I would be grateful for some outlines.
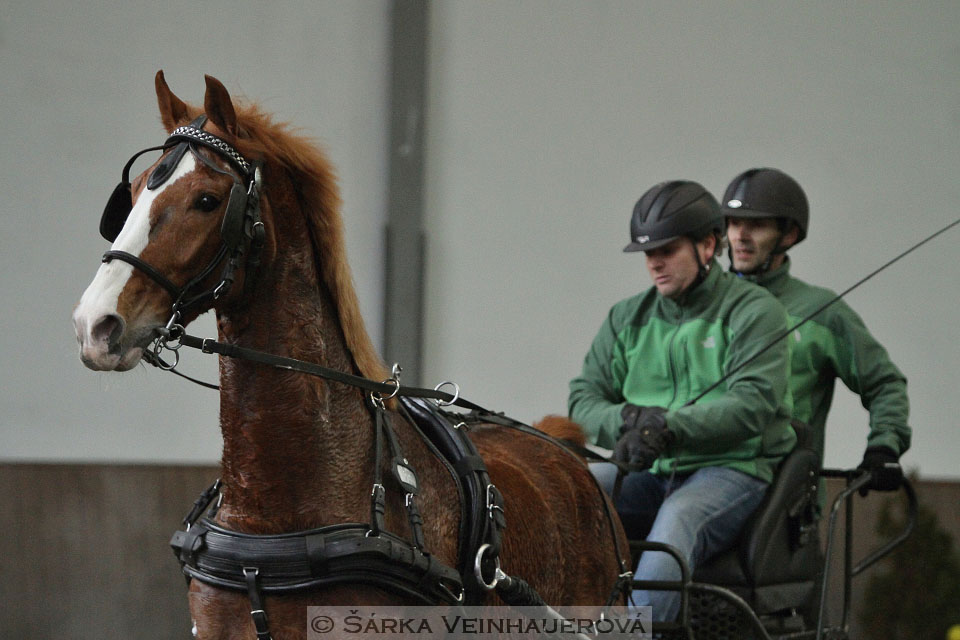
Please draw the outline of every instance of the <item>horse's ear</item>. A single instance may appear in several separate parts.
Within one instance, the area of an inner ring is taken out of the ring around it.
[[[160,114],[162,122],[168,133],[172,131],[184,121],[188,119],[188,108],[185,103],[172,93],[167,84],[164,77],[163,71],[159,70],[155,77],[155,84]]]
[[[238,132],[235,109],[226,88],[215,78],[205,74],[206,88],[204,107],[207,117],[224,132],[235,138]]]

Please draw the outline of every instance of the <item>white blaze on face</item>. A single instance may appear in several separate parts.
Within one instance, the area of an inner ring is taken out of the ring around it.
[[[101,264],[93,280],[83,294],[74,314],[74,323],[81,345],[91,343],[90,331],[95,322],[104,315],[116,314],[119,296],[133,273],[134,267],[128,263],[120,260],[111,260],[110,262]],[[139,257],[149,242],[150,222],[150,214],[154,201],[169,187],[182,177],[188,175],[196,169],[196,162],[192,153],[186,153],[175,170],[163,184],[152,190],[144,189],[141,193],[120,233],[111,247],[112,250],[123,251]]]

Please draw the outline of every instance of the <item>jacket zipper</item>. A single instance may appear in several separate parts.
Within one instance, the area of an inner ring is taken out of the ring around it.
[[[676,400],[678,392],[678,376],[675,367],[673,346],[677,335],[682,325],[681,324],[683,311],[680,308],[678,315],[676,327],[671,335],[667,348],[668,358],[673,386],[673,395],[670,402],[667,407],[668,409]]]

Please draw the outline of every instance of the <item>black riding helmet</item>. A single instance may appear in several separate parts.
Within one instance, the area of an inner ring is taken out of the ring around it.
[[[665,245],[678,237],[684,236],[698,239],[713,231],[722,235],[724,228],[724,218],[717,201],[704,187],[695,182],[678,180],[659,183],[643,194],[634,207],[630,225],[631,243],[624,248],[624,252],[648,251]]]
[[[726,189],[723,200],[723,213],[725,217],[756,218],[775,218],[796,223],[799,231],[796,245],[806,237],[809,223],[809,209],[807,199],[800,185],[788,175],[776,169],[768,168],[755,168],[747,171],[734,178]]]

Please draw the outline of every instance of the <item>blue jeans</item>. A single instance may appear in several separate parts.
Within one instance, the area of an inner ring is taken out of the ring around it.
[[[718,467],[706,467],[684,476],[671,477],[654,475],[649,472],[629,473],[624,477],[616,506],[629,538],[667,543],[679,549],[692,571],[701,563],[732,546],[747,519],[758,507],[768,487],[767,483],[736,470]],[[673,557],[663,552],[647,551],[642,554],[635,573],[637,580],[681,580],[681,570]],[[651,606],[654,621],[673,621],[680,609],[680,592],[635,590],[631,595],[634,606]],[[590,464],[591,470],[605,490],[612,495],[617,468],[608,463]]]

